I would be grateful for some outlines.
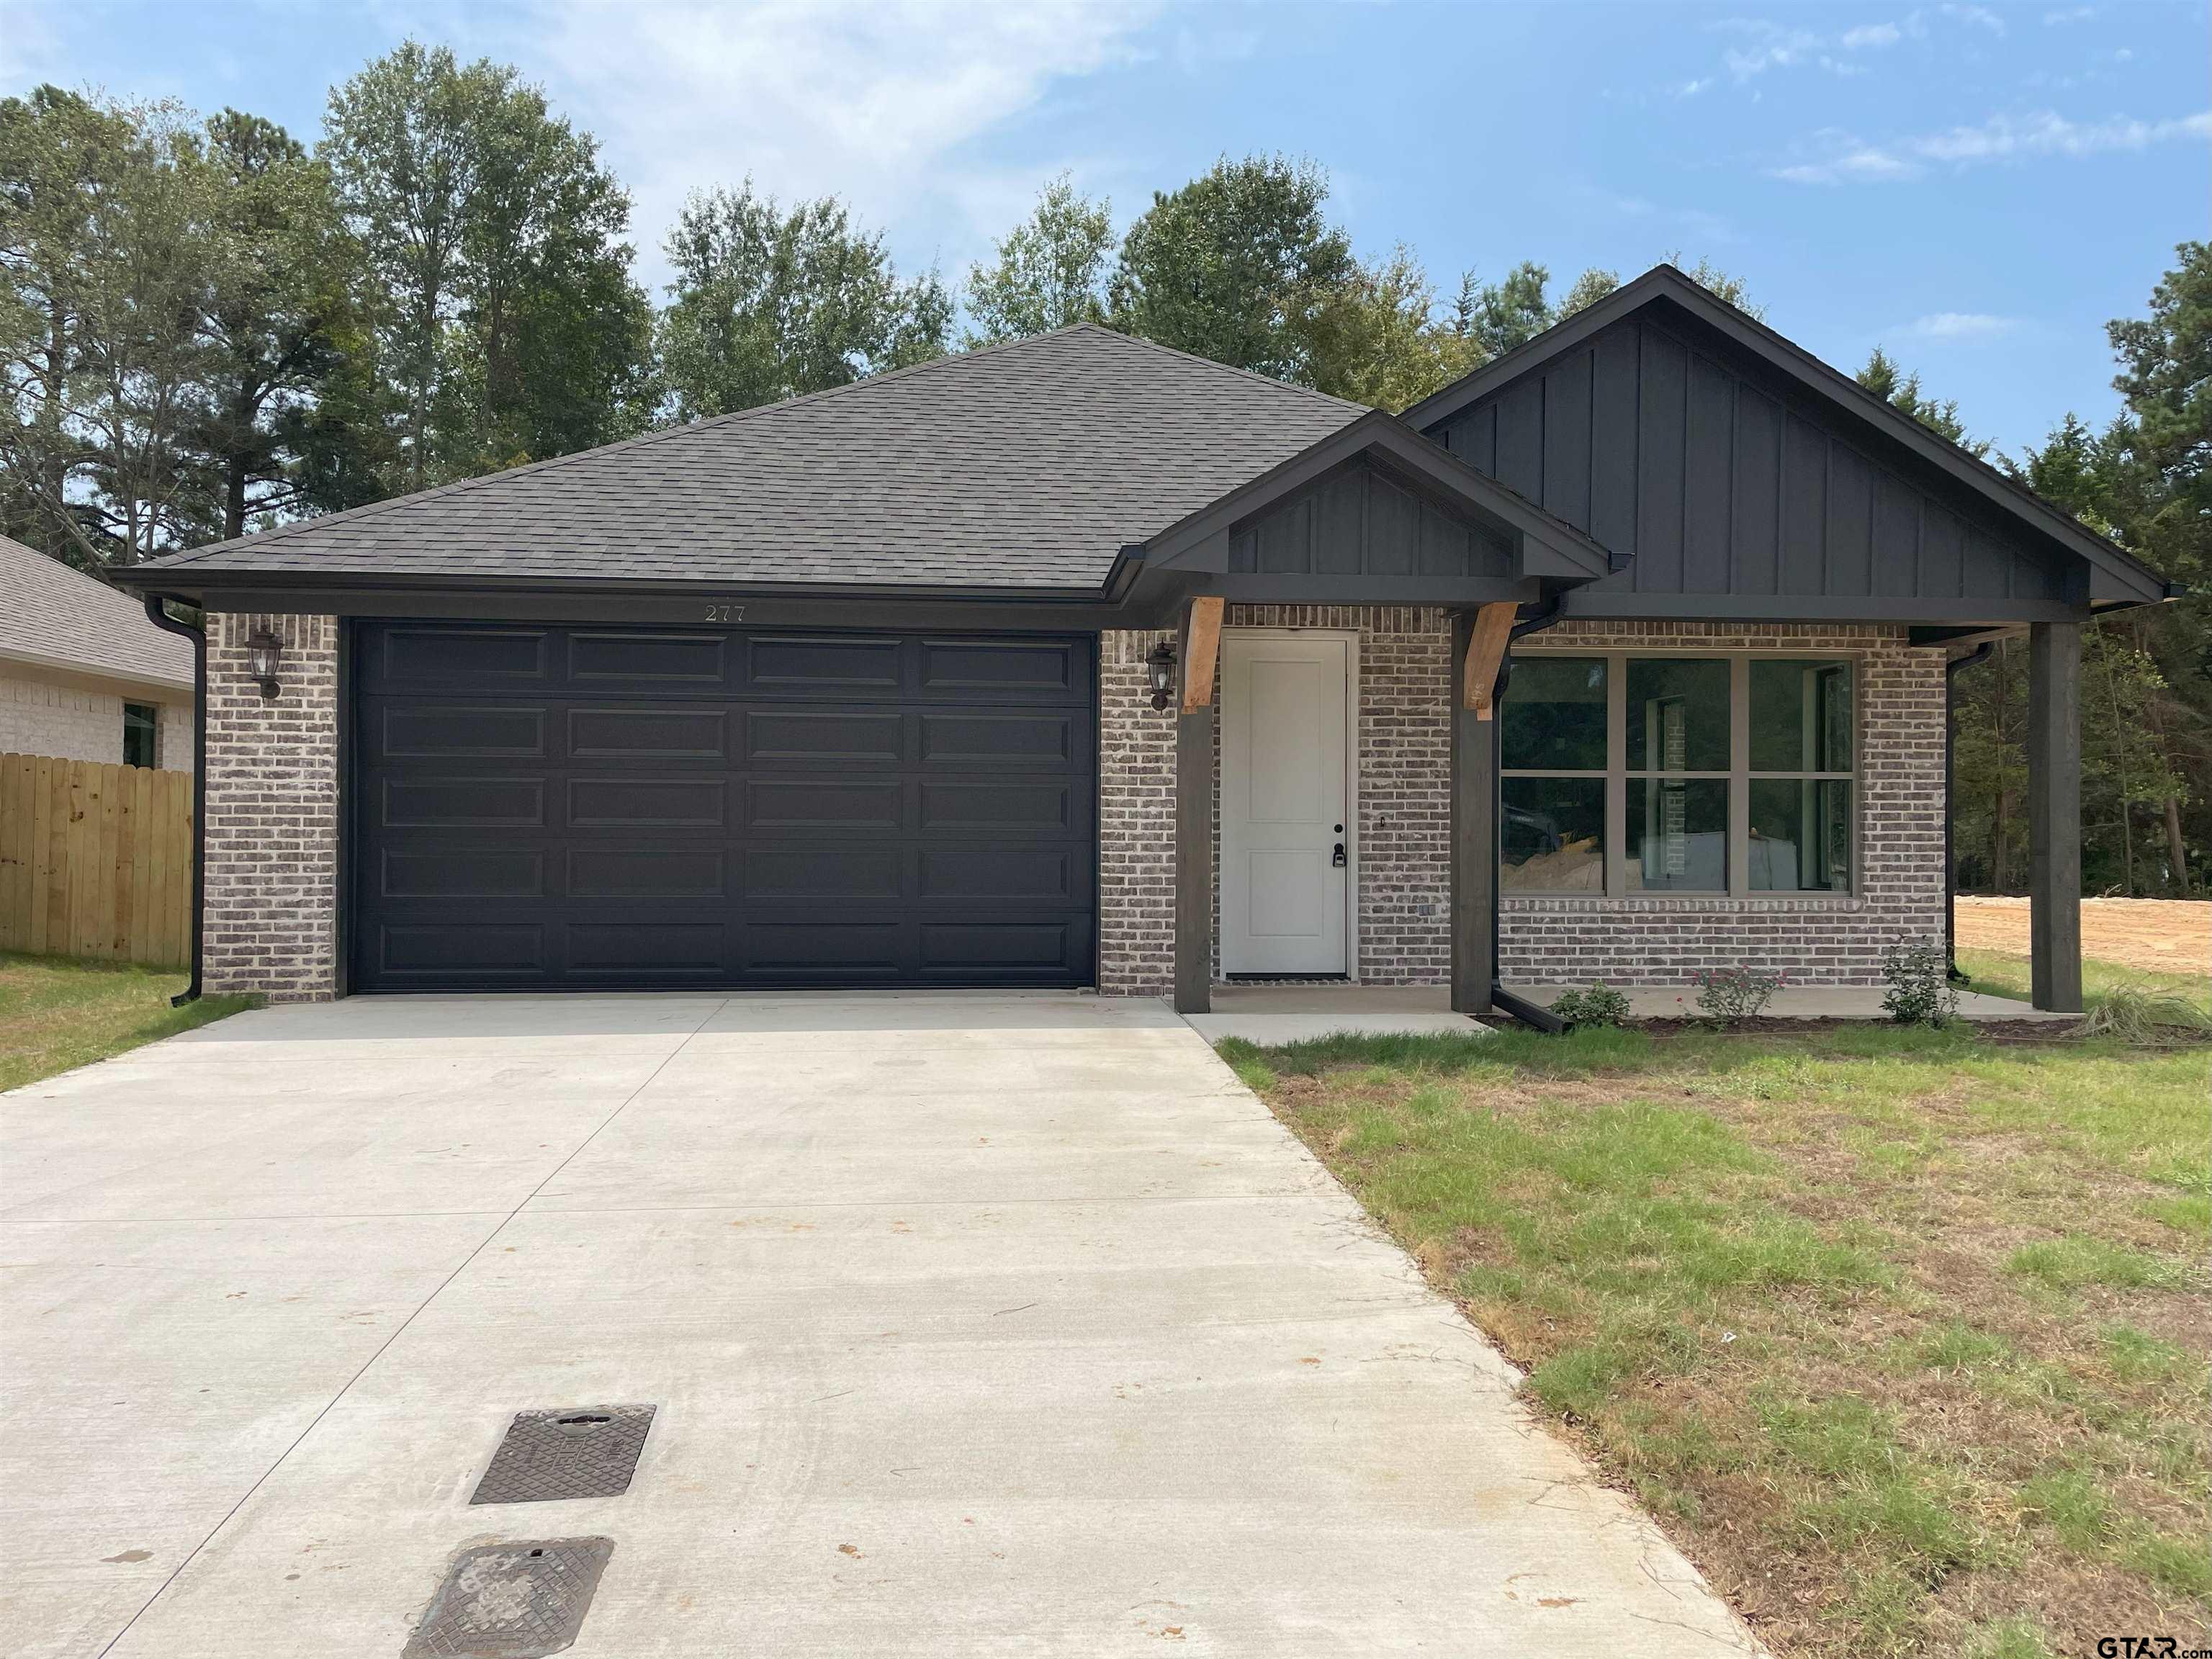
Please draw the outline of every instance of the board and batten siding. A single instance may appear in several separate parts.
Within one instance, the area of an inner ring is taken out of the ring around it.
[[[1680,333],[1641,313],[1609,326],[1551,363],[1428,430],[1456,456],[1632,559],[1629,568],[1585,589],[1592,598],[1611,593],[2077,601],[2057,555],[2000,534],[1966,494],[1931,476],[1923,484],[1856,441],[1747,362],[1731,362],[1725,342],[1699,340],[1687,319]]]
[[[1230,537],[1229,568],[1232,573],[1277,574],[1435,575],[1450,577],[1512,577],[1517,566],[1512,549],[1495,533],[1467,521],[1364,460],[1343,467],[1234,528]]]

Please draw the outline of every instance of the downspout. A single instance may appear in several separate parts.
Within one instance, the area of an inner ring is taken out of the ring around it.
[[[1961,983],[1969,977],[1960,971],[1955,962],[1955,920],[1956,873],[1954,850],[1954,817],[1955,807],[1956,677],[1960,670],[1986,661],[1995,650],[1996,641],[1985,641],[1972,651],[1946,663],[1946,712],[1944,846],[1946,884],[1946,945],[1947,978]]]
[[[1492,696],[1492,717],[1500,724],[1492,734],[1492,902],[1490,920],[1492,976],[1490,996],[1492,1006],[1534,1029],[1554,1034],[1565,1031],[1564,1023],[1547,1008],[1507,991],[1502,983],[1501,948],[1503,805],[1502,801],[1502,711],[1511,670],[1511,647],[1522,638],[1549,628],[1560,619],[1562,599],[1556,594],[1542,602],[1529,617],[1516,621],[1510,630],[1506,649],[1501,659]]]
[[[171,999],[172,1006],[181,1006],[202,996],[205,814],[207,707],[208,698],[205,629],[194,629],[167,616],[161,596],[149,592],[143,599],[148,620],[165,631],[189,639],[193,646],[195,692],[193,810],[190,978],[185,991]]]

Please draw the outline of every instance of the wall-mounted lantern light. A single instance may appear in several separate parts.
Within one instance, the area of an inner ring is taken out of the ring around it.
[[[274,702],[279,694],[280,684],[276,677],[282,656],[282,644],[278,638],[264,626],[255,630],[246,641],[249,675],[258,682],[264,702]]]
[[[1163,641],[1154,647],[1146,658],[1149,684],[1152,691],[1152,707],[1156,711],[1165,711],[1170,706],[1175,687],[1176,653],[1172,646]]]

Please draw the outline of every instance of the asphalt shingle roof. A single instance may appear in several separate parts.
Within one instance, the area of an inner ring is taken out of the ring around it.
[[[192,648],[185,640],[155,627],[144,615],[143,602],[13,539],[0,536],[0,658],[14,663],[80,672],[110,678],[191,690],[194,684]]]
[[[1123,544],[1141,541],[1366,412],[1359,406],[1085,324],[804,397],[179,555],[161,562],[179,570],[369,574],[1050,588],[1096,587]]]

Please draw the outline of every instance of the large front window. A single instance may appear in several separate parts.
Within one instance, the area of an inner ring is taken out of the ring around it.
[[[1855,758],[1851,666],[1844,661],[1779,658],[1531,654],[1516,660],[1501,714],[1501,884],[1506,892],[1576,894],[1845,892],[1850,890]]]

